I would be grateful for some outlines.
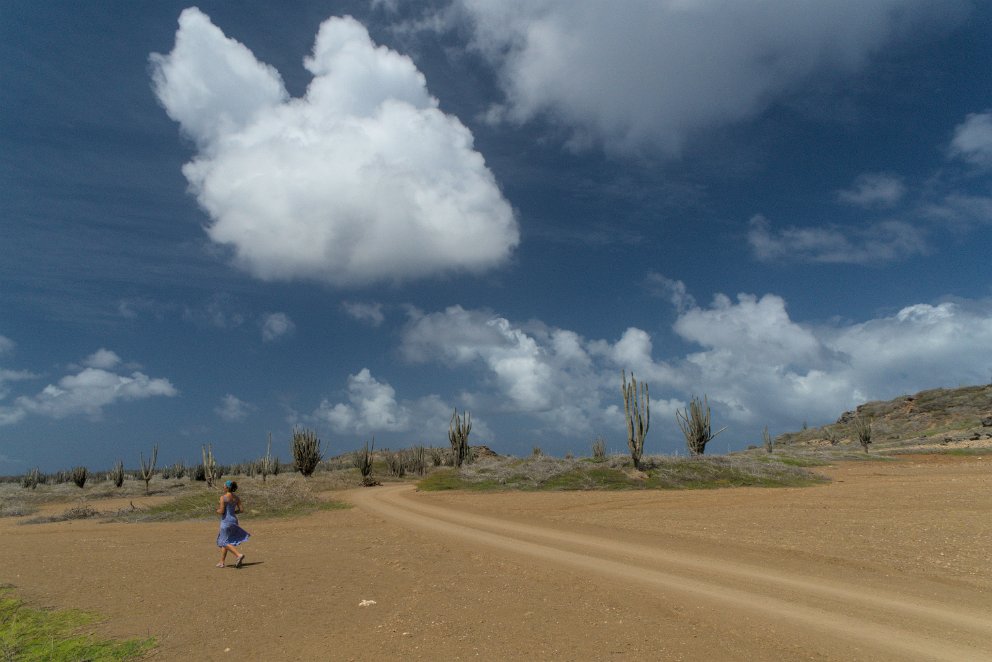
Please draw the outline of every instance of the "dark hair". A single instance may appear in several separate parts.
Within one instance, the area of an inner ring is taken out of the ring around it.
[[[234,481],[228,481],[226,482],[226,486],[232,493],[235,492],[238,488],[238,484]]]

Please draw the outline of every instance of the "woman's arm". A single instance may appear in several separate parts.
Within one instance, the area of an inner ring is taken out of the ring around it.
[[[215,512],[220,515],[223,515],[224,511],[224,497],[222,496],[221,495],[218,507]]]
[[[235,506],[235,513],[241,513],[242,511],[240,498],[236,496],[234,496]]]

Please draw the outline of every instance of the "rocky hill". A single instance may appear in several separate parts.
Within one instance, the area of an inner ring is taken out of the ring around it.
[[[872,450],[898,452],[939,448],[979,448],[992,447],[992,384],[948,389],[933,389],[884,401],[871,401],[859,406],[853,411],[844,412],[835,423],[781,435],[775,439],[776,446],[804,447],[845,446],[860,447],[853,426],[856,416],[872,420]]]

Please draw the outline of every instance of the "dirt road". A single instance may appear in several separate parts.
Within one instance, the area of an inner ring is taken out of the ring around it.
[[[38,603],[94,609],[110,617],[100,631],[123,636],[153,635],[160,639],[156,659],[469,659],[850,660],[992,660],[992,488],[992,459],[923,457],[885,463],[850,463],[826,470],[835,480],[823,487],[669,492],[503,494],[419,493],[404,485],[344,493],[357,507],[293,520],[242,522],[254,534],[246,549],[250,565],[243,570],[213,569],[213,522],[132,525],[80,522],[27,526],[0,519],[0,579]]]

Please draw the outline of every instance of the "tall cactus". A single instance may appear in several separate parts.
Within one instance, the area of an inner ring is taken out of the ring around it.
[[[266,454],[257,462],[257,468],[263,479],[263,483],[266,482],[267,475],[274,473],[273,468],[274,460],[271,454],[271,450],[272,436],[270,431],[269,433]]]
[[[464,417],[460,417],[455,408],[449,427],[449,440],[452,451],[452,464],[456,467],[460,467],[468,456],[469,451],[468,442],[468,438],[472,427],[471,420],[471,416],[469,412],[465,412]]]
[[[140,460],[140,473],[142,478],[145,482],[146,488],[146,496],[149,492],[149,483],[154,474],[155,467],[157,460],[158,445],[156,443],[153,447],[151,455],[147,463],[145,460],[143,454],[139,454]]]
[[[374,449],[374,437],[373,435],[371,445],[366,441],[364,447],[355,452],[354,463],[359,470],[362,477],[362,485],[368,487],[379,485],[372,475],[373,471]]]
[[[213,487],[213,484],[217,477],[217,467],[210,443],[201,447],[202,457],[202,465],[204,473],[204,479],[207,483],[208,487]]]
[[[649,428],[650,420],[650,401],[648,383],[642,383],[639,390],[633,371],[629,385],[626,379],[625,371],[622,371],[622,390],[627,428],[628,446],[635,469],[640,469],[640,464],[643,452],[645,438]]]

